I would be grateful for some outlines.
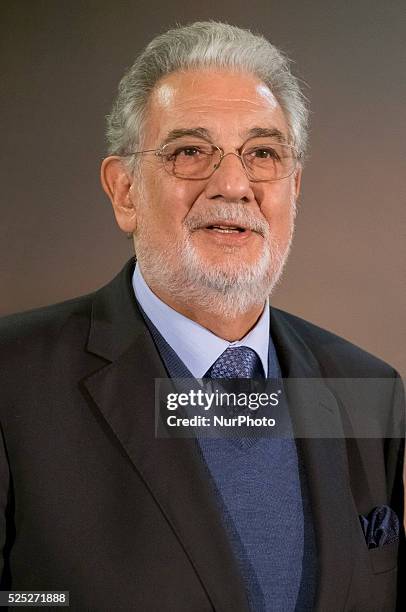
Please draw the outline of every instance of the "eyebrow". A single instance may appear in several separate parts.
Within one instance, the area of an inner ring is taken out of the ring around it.
[[[169,132],[163,141],[161,147],[180,138],[188,136],[204,139],[208,142],[212,143],[213,139],[210,131],[202,127],[196,127],[192,128],[180,128],[172,130]],[[253,127],[245,133],[246,139],[255,138],[272,138],[277,140],[282,143],[286,143],[287,139],[283,133],[277,128]]]
[[[271,128],[255,127],[250,129],[247,133],[247,138],[273,138],[277,140],[282,143],[286,143],[287,140],[284,134],[277,128]]]
[[[175,129],[170,131],[165,138],[161,146],[163,146],[182,137],[189,136],[201,138],[211,143],[212,139],[210,132],[206,128],[200,127],[196,127],[197,128]]]

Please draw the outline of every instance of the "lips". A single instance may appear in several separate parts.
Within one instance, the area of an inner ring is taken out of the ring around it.
[[[226,225],[219,225],[215,224],[217,225],[211,225],[205,226],[205,229],[211,230],[223,233],[241,233],[246,231],[246,228],[240,226]]]
[[[212,221],[206,222],[195,229],[201,229],[214,231],[222,233],[243,233],[252,229],[246,224],[242,224],[239,222],[233,222],[233,220],[217,219]]]
[[[235,207],[230,202],[227,207],[219,205],[218,210],[213,209],[210,214],[197,213],[193,214],[185,220],[185,225],[190,232],[201,231],[208,233],[206,235],[215,234],[239,234],[241,238],[249,235],[256,234],[264,238],[267,234],[267,224],[265,220],[248,213],[248,211]]]

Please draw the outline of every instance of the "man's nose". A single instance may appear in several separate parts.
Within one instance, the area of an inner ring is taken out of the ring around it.
[[[208,198],[222,198],[226,200],[239,201],[250,201],[254,196],[252,189],[240,156],[237,153],[229,152],[222,157],[219,162],[215,171],[208,182],[206,188],[206,194]]]

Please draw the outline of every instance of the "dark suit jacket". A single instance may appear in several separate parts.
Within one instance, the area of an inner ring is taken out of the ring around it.
[[[131,285],[131,261],[111,283],[95,293],[68,302],[4,319],[0,324],[0,412],[2,432],[0,458],[0,538],[3,557],[2,589],[69,590],[72,610],[122,610],[194,612],[217,611],[241,612],[248,610],[244,588],[195,445],[192,439],[156,439],[154,435],[154,377],[166,377],[163,364],[134,300]],[[302,439],[297,442],[308,478],[319,560],[319,571],[316,609],[323,612],[395,610],[397,543],[368,551],[357,516],[385,503],[402,515],[401,439]],[[279,310],[271,309],[272,334],[284,376],[308,378],[388,378],[390,393],[384,392],[378,400],[384,412],[392,405],[396,374],[389,366],[347,342],[300,319]],[[326,388],[324,401],[314,400],[324,422],[350,414],[353,407]]]

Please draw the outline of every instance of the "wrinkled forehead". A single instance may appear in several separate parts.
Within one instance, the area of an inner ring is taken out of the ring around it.
[[[205,69],[201,70],[172,73],[159,81],[152,92],[148,103],[146,119],[148,139],[157,141],[171,130],[200,126],[208,129],[216,137],[228,131],[232,133],[241,133],[254,125],[266,128],[277,128],[288,137],[288,125],[283,112],[275,96],[266,84],[253,74]]]

